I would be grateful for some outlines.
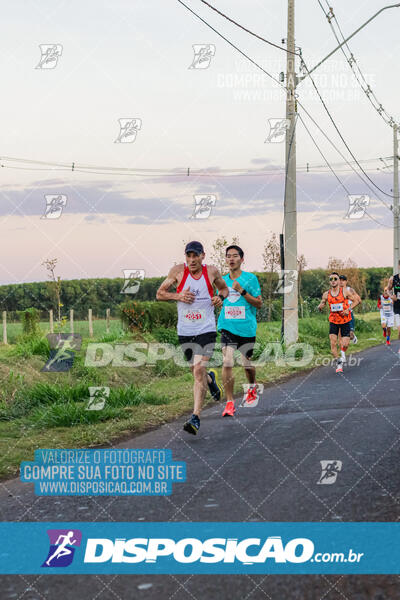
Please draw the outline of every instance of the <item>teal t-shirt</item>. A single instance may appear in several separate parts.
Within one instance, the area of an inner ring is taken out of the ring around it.
[[[229,290],[229,296],[224,302],[218,320],[218,330],[224,329],[236,335],[243,337],[255,337],[257,326],[256,315],[257,309],[253,306],[238,292],[232,288],[233,281],[228,273],[223,276]],[[236,280],[248,293],[255,297],[259,296],[261,292],[260,286],[257,278],[253,273],[242,271],[241,275]]]

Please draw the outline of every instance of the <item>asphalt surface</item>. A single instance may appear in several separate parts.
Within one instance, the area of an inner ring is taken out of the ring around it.
[[[182,431],[183,418],[116,446],[127,448],[170,448],[174,459],[187,462],[187,482],[175,485],[172,497],[156,497],[51,498],[34,496],[33,485],[13,480],[0,487],[0,519],[8,521],[322,521],[397,521],[400,514],[400,472],[398,468],[400,436],[400,373],[399,342],[394,342],[390,349],[382,345],[354,355],[361,360],[358,366],[348,367],[343,375],[337,375],[332,367],[322,367],[280,383],[267,386],[257,407],[239,409],[235,418],[221,418],[222,403],[213,404],[202,413],[200,434],[193,437]],[[160,576],[61,576],[0,576],[0,600],[86,599],[101,600],[155,599],[284,600],[288,599],[361,600],[367,599],[380,600],[400,598],[399,580],[398,576],[287,576],[283,575],[251,576],[166,575]],[[333,485],[319,485],[322,460],[342,461],[342,469]]]

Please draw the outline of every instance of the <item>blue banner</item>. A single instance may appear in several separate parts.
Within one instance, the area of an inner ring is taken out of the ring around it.
[[[240,523],[220,522],[152,522],[147,523],[85,522],[61,523],[2,522],[0,526],[1,549],[0,554],[0,574],[178,574],[182,573],[201,574],[400,574],[400,523],[334,523],[244,522]]]
[[[36,495],[61,496],[171,495],[173,489],[173,483],[186,482],[186,463],[173,461],[171,450],[158,449],[39,449],[34,452],[34,461],[23,461],[20,466],[20,481],[34,483]]]

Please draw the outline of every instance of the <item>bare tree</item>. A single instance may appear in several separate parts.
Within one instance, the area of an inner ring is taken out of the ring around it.
[[[61,305],[61,281],[60,277],[55,275],[55,269],[58,261],[57,257],[53,259],[46,259],[42,264],[46,268],[49,277],[52,283],[52,289],[54,293],[56,299],[57,307],[57,320],[60,327],[62,323],[61,312],[62,303]]]
[[[225,237],[221,236],[215,240],[212,247],[213,249],[211,256],[211,261],[219,270],[223,274],[227,273],[228,270],[226,264],[226,248],[231,245],[239,245],[239,236],[233,236],[232,240],[229,244]]]

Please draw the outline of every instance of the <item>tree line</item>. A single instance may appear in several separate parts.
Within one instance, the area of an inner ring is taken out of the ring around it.
[[[124,286],[124,278],[94,278],[90,279],[61,280],[60,293],[61,314],[68,316],[69,309],[74,309],[74,316],[78,319],[87,318],[87,309],[92,308],[94,316],[103,317],[107,308],[111,309],[111,316],[118,316],[118,306],[133,295],[120,293]],[[300,290],[300,299],[319,298],[328,286],[327,272],[333,269],[348,276],[349,282],[363,298],[377,298],[381,292],[383,283],[392,273],[391,267],[371,268],[337,267],[333,261],[328,269],[308,269],[301,271]],[[12,319],[12,313],[34,307],[41,311],[42,316],[51,309],[58,311],[57,292],[51,281],[4,285],[0,287],[0,304],[1,310],[6,310]],[[273,301],[279,301],[281,295],[274,292],[278,285],[278,270],[267,272],[256,272],[261,284],[263,298],[268,308]],[[142,279],[139,289],[133,299],[142,301],[155,300],[156,291],[165,277],[155,277]]]

